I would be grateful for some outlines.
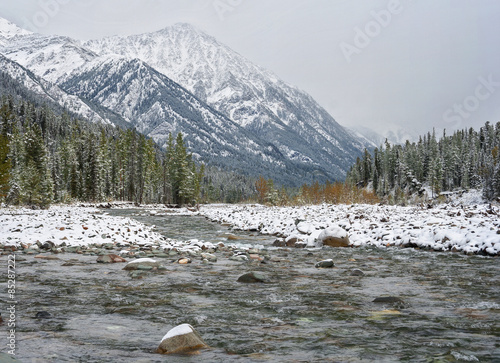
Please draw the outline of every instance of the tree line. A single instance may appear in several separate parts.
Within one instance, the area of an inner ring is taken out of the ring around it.
[[[171,134],[164,152],[149,138],[131,129],[122,129],[114,126],[94,124],[79,120],[64,113],[56,113],[46,106],[41,106],[8,96],[3,96],[0,105],[0,201],[10,204],[45,208],[52,203],[77,201],[98,202],[114,200],[131,201],[140,204],[146,203],[185,204],[198,202],[203,193],[204,164],[197,166],[187,149],[180,133],[174,138]]]
[[[411,143],[407,141],[404,145],[392,145],[386,141],[384,145],[379,148],[375,148],[372,153],[365,150],[364,155],[357,160],[346,177],[348,182],[359,187],[370,187],[379,197],[397,201],[411,194],[423,195],[426,187],[430,189],[432,196],[436,196],[443,192],[459,189],[482,188],[484,197],[489,200],[500,198],[500,122],[493,125],[488,122],[476,132],[473,128],[455,131],[450,137],[444,131],[442,136],[438,141],[434,131],[421,137],[418,142]]]

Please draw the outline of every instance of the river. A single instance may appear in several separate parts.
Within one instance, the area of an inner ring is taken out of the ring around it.
[[[241,262],[228,259],[235,251],[216,251],[217,263],[203,264],[200,258],[191,256],[193,262],[185,265],[176,264],[177,256],[158,258],[166,267],[165,271],[151,272],[137,278],[122,269],[125,264],[96,264],[96,255],[61,253],[56,260],[42,260],[30,255],[20,255],[17,264],[17,358],[24,362],[302,362],[500,362],[500,266],[498,258],[395,248],[377,249],[373,247],[307,249],[280,249],[272,247],[273,237],[230,231],[228,227],[215,224],[200,216],[152,216],[141,210],[117,210],[109,211],[114,215],[127,215],[151,226],[167,237],[184,240],[193,239],[239,245],[236,252],[245,250],[249,245],[258,246],[265,263],[254,260]],[[212,348],[191,356],[164,356],[153,353],[169,328],[189,322]],[[236,282],[239,276],[248,271],[259,271],[268,277],[268,283],[248,284]],[[315,268],[316,262],[332,258],[335,264],[334,268]],[[377,297],[396,297],[395,302],[373,302]],[[50,318],[34,318],[40,311],[48,311]],[[234,234],[229,242],[227,233]]]

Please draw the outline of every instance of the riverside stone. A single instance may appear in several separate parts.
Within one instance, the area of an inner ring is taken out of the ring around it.
[[[210,262],[217,262],[217,258],[214,254],[206,253],[202,253],[201,255],[202,259],[205,259]]]
[[[114,263],[127,262],[127,260],[115,254],[108,254],[106,255],[102,255],[97,258],[96,262],[101,263]]]
[[[323,230],[319,235],[317,239],[319,243],[318,247],[322,245],[324,246],[337,247],[349,247],[350,243],[347,233],[344,229],[334,226]]]
[[[210,348],[203,340],[199,333],[189,324],[182,324],[170,330],[163,338],[156,351],[157,353],[164,354],[182,354],[191,353],[201,349]]]

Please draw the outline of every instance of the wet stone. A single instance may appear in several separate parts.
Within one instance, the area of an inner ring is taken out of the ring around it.
[[[122,269],[125,270],[153,270],[151,269],[156,268],[160,267],[160,263],[155,260],[148,258],[140,258],[138,259],[130,262]]]
[[[48,319],[52,317],[52,315],[46,311],[40,311],[35,314],[34,318],[39,319]]]
[[[102,255],[97,258],[96,262],[101,263],[116,263],[127,262],[127,260],[115,254],[108,254],[106,255]]]
[[[318,268],[330,268],[334,267],[334,263],[332,259],[328,259],[326,260],[320,261],[315,264],[315,267]]]
[[[364,276],[365,274],[362,270],[358,269],[355,269],[351,271],[351,276]]]
[[[246,283],[264,283],[268,281],[267,277],[263,274],[259,272],[250,272],[243,275],[238,278],[237,282]]]
[[[217,258],[214,254],[206,253],[202,253],[201,255],[202,259],[205,259],[210,262],[217,262]]]
[[[187,354],[195,352],[201,349],[209,348],[197,331],[189,324],[182,324],[170,330],[163,338],[156,351],[157,353],[164,354]]]
[[[397,297],[393,296],[385,296],[383,297],[378,297],[373,300],[373,302],[378,303],[403,303],[403,300]]]

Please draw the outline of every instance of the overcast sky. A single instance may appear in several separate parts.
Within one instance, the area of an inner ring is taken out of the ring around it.
[[[363,125],[379,131],[397,126],[423,133],[435,127],[437,131],[480,126],[487,121],[500,122],[500,0],[225,0],[4,0],[0,3],[0,15],[21,26],[41,33],[66,35],[79,39],[89,39],[118,34],[124,35],[154,31],[179,22],[188,22],[212,35],[250,60],[272,71],[285,81],[307,91],[343,126]]]

